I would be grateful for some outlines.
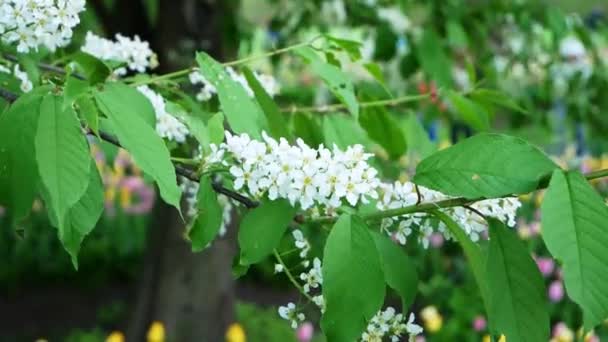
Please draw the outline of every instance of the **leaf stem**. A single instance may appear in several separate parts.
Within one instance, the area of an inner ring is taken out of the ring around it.
[[[303,47],[311,45],[322,36],[318,36],[309,41],[299,43],[262,54],[250,56],[232,61],[223,63],[221,64],[226,67],[249,63],[256,60],[270,57],[281,54]],[[196,67],[190,67],[188,68],[142,80],[131,83],[131,86],[135,87],[148,84],[156,83],[161,81],[184,77],[197,69]]]
[[[301,294],[305,296],[308,300],[312,302],[313,300],[311,296],[305,292],[304,291],[303,287],[299,284],[293,275],[289,270],[286,265],[283,261],[280,255],[276,249],[273,250],[274,255],[277,260],[278,263],[281,264],[286,275],[290,281],[298,290]]]
[[[318,36],[307,42],[303,42],[272,51],[258,55],[250,56],[240,59],[229,62],[221,64],[224,66],[232,66],[241,64],[245,64],[255,60],[271,57],[277,55],[288,52],[295,49],[303,47],[312,45],[316,41],[323,36]]]
[[[199,161],[196,160],[191,158],[187,158],[171,157],[171,161],[183,164],[188,165],[196,166],[199,165]]]
[[[418,94],[416,95],[407,95],[391,99],[379,100],[360,102],[359,103],[360,108],[381,107],[395,107],[406,103],[415,102],[429,98],[430,94]],[[346,110],[347,106],[341,103],[320,106],[302,107],[294,106],[282,108],[280,112],[289,113],[301,113],[306,112],[319,113],[323,113],[335,111]]]

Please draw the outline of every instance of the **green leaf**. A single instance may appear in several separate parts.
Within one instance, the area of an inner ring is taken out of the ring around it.
[[[376,249],[375,243],[365,223],[359,217],[343,214],[338,220],[331,230],[326,242],[322,269],[323,279],[323,295],[325,299],[326,309],[321,321],[321,326],[326,336],[328,341],[349,342],[357,340],[361,335],[366,327],[368,322],[382,306],[385,294],[385,286],[380,257]]]
[[[79,97],[87,92],[89,88],[88,82],[80,80],[72,76],[68,76],[65,84],[64,91],[64,109],[72,105]]]
[[[321,126],[318,121],[316,116],[315,117],[309,113],[297,113],[292,116],[292,123],[293,127],[294,135],[300,138],[310,146],[317,146],[324,142],[323,132]]]
[[[186,125],[190,133],[192,134],[202,147],[205,154],[210,153],[209,145],[212,144],[218,145],[224,141],[224,115],[220,112],[216,113],[207,120],[207,123],[204,122],[204,119],[197,115],[193,114],[188,114],[184,112],[176,113],[178,112],[170,112],[179,117]]]
[[[382,269],[386,283],[399,294],[402,300],[402,312],[407,312],[409,308],[414,301],[417,291],[418,278],[415,265],[406,254],[404,250],[386,236],[377,232],[372,232],[372,236],[374,240],[380,258]]]
[[[415,49],[418,60],[426,74],[441,87],[449,88],[452,84],[451,67],[450,60],[444,50],[442,41],[438,34],[432,29],[426,29],[423,34],[421,40]]]
[[[87,127],[97,135],[99,135],[99,111],[93,99],[87,96],[83,96],[76,100],[76,107]]]
[[[73,265],[77,270],[77,257],[81,244],[84,239],[95,227],[104,210],[104,191],[101,178],[94,162],[92,160],[90,168],[90,180],[86,192],[74,206],[70,210],[67,217],[67,221],[63,229],[59,226],[59,237],[65,248],[71,256]]]
[[[113,82],[115,83],[107,83],[102,91],[104,93],[111,97],[111,101],[120,103],[121,109],[125,113],[121,115],[131,115],[135,114],[140,116],[149,126],[155,129],[156,127],[156,117],[155,110],[149,99],[136,89],[123,83]]]
[[[325,38],[331,43],[335,44],[340,50],[344,50],[349,56],[352,61],[357,61],[361,59],[361,49],[362,43],[355,41],[346,39],[334,37],[329,35],[325,35]]]
[[[225,133],[224,124],[224,115],[220,112],[213,115],[208,121],[208,131],[210,143],[220,146],[219,145],[223,142]]]
[[[69,211],[65,218],[65,222],[61,225],[58,224],[58,218],[54,215],[54,211],[52,207],[52,201],[50,201],[48,191],[42,191],[43,197],[49,209],[49,216],[51,224],[58,229],[58,236],[66,251],[70,254],[74,268],[78,269],[77,257],[83,240],[95,227],[104,209],[104,191],[102,181],[94,161],[90,161],[90,177],[86,192]]]
[[[187,233],[192,243],[192,248],[193,252],[199,252],[206,248],[217,235],[222,225],[223,217],[223,210],[218,202],[217,195],[213,189],[212,185],[212,181],[209,176],[201,177],[199,189],[197,196],[198,202],[198,212],[193,224]]]
[[[285,231],[297,212],[297,208],[291,206],[287,200],[281,199],[273,201],[263,201],[260,206],[248,212],[243,218],[241,222],[238,238],[241,254],[240,262],[245,265],[259,262],[272,253],[279,243]]]
[[[391,158],[395,160],[406,153],[407,145],[406,140],[401,129],[397,121],[385,108],[379,107],[370,107],[362,110],[359,119],[359,124],[367,133],[370,138],[376,142],[386,150]]]
[[[54,214],[61,226],[64,222],[69,209],[75,205],[87,189],[90,177],[90,155],[88,145],[75,112],[72,108],[63,109],[63,100],[61,96],[49,95],[45,96],[40,105],[40,113],[35,141],[36,157],[39,173],[43,184],[49,195],[50,205],[53,209]]]
[[[524,114],[530,114],[526,110],[521,107],[507,94],[503,92],[495,90],[487,89],[479,88],[481,89],[476,89],[469,95],[478,102],[492,104],[500,106],[511,109],[517,112]]]
[[[158,17],[160,5],[160,0],[143,0],[144,7],[146,11],[147,18],[150,23],[153,27],[156,24]]]
[[[426,158],[418,165],[414,179],[414,183],[454,196],[461,196],[469,198],[477,198],[484,197],[488,198],[499,197],[511,194],[526,193],[536,189],[543,177],[548,177],[557,166],[540,150],[521,139],[501,134],[480,134],[464,140],[446,149],[437,152]]]
[[[269,135],[277,139],[283,137],[287,139],[291,138],[287,129],[286,121],[284,115],[281,113],[279,108],[271,97],[267,93],[261,85],[253,73],[248,67],[243,67],[242,71],[258,102],[265,114],[269,125]]]
[[[37,129],[41,103],[44,93],[50,91],[46,86],[43,92],[35,90],[19,97],[6,112],[0,115],[0,204],[7,207],[15,221],[21,220],[31,211],[32,205],[37,192],[39,178],[37,165],[35,157],[35,138]]]
[[[196,56],[197,62],[204,77],[217,89],[218,95],[222,110],[226,116],[232,130],[237,133],[247,133],[253,138],[260,139],[262,130],[268,131],[268,123],[263,111],[255,101],[251,99],[243,87],[231,78],[221,65],[204,52],[199,52]]]
[[[460,226],[448,215],[438,210],[435,210],[431,213],[438,218],[444,223],[451,235],[453,235],[461,246],[465,255],[477,284],[486,309],[489,313],[489,297],[490,299],[486,270],[486,260],[478,244],[474,243]]]
[[[463,96],[456,92],[450,91],[448,97],[451,102],[459,114],[462,120],[476,130],[481,131],[485,131],[489,129],[490,123],[488,115],[483,107],[471,100]]]
[[[579,172],[565,172],[555,169],[548,189],[544,196],[542,207],[542,235],[548,249],[553,256],[562,262],[565,285],[569,297],[583,308],[585,327],[588,331],[594,326],[602,322],[608,315],[608,281],[608,235],[606,235],[606,224],[608,220],[608,209],[602,199]]]
[[[109,119],[122,146],[128,150],[136,163],[144,172],[152,177],[159,187],[161,196],[165,201],[179,210],[181,191],[177,184],[175,170],[170,158],[169,152],[164,142],[156,132],[154,128],[145,121],[141,113],[134,112],[132,100],[125,98],[122,92],[125,86],[116,84],[106,84],[104,90],[96,93],[95,97],[99,108]]]
[[[366,133],[352,117],[341,115],[336,113],[324,116],[322,130],[326,146],[330,147],[336,144],[340,149],[345,149],[349,146],[356,144],[361,144],[366,145],[369,143],[369,139],[366,134]]]
[[[415,154],[417,158],[425,158],[430,155],[436,150],[436,146],[430,139],[428,134],[417,117],[412,114],[407,117],[404,129],[408,148],[408,153]]]
[[[312,69],[326,84],[332,92],[348,109],[351,114],[356,118],[359,114],[359,105],[354,92],[354,87],[351,80],[336,66],[325,62],[309,47],[303,47],[295,50],[298,55],[299,55],[307,61]]]
[[[93,85],[104,82],[107,79],[111,72],[110,68],[104,63],[100,60],[93,56],[83,52],[78,52],[72,56],[73,60],[79,65],[83,73],[89,84]]]
[[[392,98],[392,95],[389,88],[386,86],[386,82],[381,67],[376,63],[367,63],[363,65],[368,72],[383,88]]]
[[[515,341],[530,342],[545,341],[549,340],[549,319],[547,299],[543,279],[536,264],[530,255],[526,244],[517,238],[516,234],[499,221],[494,219],[489,219],[490,233],[490,242],[487,265],[488,283],[490,294],[488,318],[493,331],[496,335],[504,334],[508,341]]]
[[[468,44],[468,40],[467,35],[460,23],[454,20],[449,20],[446,26],[447,30],[447,38],[450,45],[457,48],[466,48]]]

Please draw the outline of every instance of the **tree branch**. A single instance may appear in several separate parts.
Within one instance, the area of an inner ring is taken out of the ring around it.
[[[221,181],[214,180],[212,183],[212,187],[215,192],[222,194],[242,204],[249,209],[259,206],[259,202],[251,199],[239,193],[224,187],[221,183]],[[193,170],[183,166],[174,164],[175,170],[177,174],[195,182],[199,182],[200,178],[197,173]],[[99,138],[118,147],[122,147],[117,138],[112,135],[102,131],[99,131]],[[96,135],[89,130],[86,134],[92,135]]]
[[[61,75],[65,75],[66,73],[65,69],[57,66],[41,62],[40,62],[36,64],[38,65],[38,67],[43,70],[52,72]],[[17,57],[16,56],[5,54],[7,55],[3,55],[3,57],[12,62],[18,63],[19,62]],[[81,80],[87,80],[84,76],[77,73],[70,73],[71,76]]]
[[[359,108],[382,107],[393,107],[412,102],[423,100],[429,98],[430,94],[421,94],[417,95],[406,95],[401,97],[390,99],[369,101],[359,102]],[[349,108],[344,104],[339,103],[335,104],[325,105],[320,106],[304,107],[293,106],[281,108],[281,112],[286,113],[324,113],[345,110]]]
[[[466,207],[476,202],[494,198],[478,198],[470,199],[462,197],[458,197],[439,201],[412,205],[404,207],[392,209],[382,210],[364,215],[360,216],[365,220],[379,220],[385,218],[423,212],[429,212],[438,209],[457,207]],[[584,174],[584,177],[589,181],[600,178],[608,177],[608,168]],[[331,216],[326,216],[310,220],[310,221],[318,223],[332,223],[337,220],[337,217]],[[543,178],[539,183],[539,186],[534,191],[542,190],[548,187],[551,175],[550,175]],[[514,195],[500,197],[513,197]]]

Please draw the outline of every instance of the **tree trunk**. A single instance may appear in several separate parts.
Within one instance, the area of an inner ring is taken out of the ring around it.
[[[150,229],[148,246],[127,332],[127,341],[143,341],[148,328],[153,321],[161,321],[165,327],[166,341],[172,342],[207,341],[214,342],[223,340],[227,326],[234,321],[234,283],[231,272],[232,259],[235,252],[234,238],[230,236],[216,241],[202,253],[192,254],[190,243],[184,240],[184,226],[176,211],[165,204],[160,204],[155,211],[154,227]],[[159,54],[160,68],[154,72],[164,73],[193,65],[195,51],[204,50],[220,60],[223,56],[223,33],[230,18],[225,15],[224,9],[229,2],[196,0],[161,0],[157,24],[151,25],[147,20],[141,1],[117,1],[114,10],[105,11],[100,0],[92,2],[108,33],[138,34],[151,42],[153,50]]]

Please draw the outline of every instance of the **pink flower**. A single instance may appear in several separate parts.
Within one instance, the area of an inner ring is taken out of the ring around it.
[[[484,331],[486,329],[487,323],[486,318],[480,315],[474,318],[472,325],[474,330],[478,332]]]
[[[442,246],[444,242],[444,239],[443,234],[439,233],[433,233],[430,237],[430,245],[433,247],[438,248]]]
[[[151,211],[154,205],[155,199],[155,193],[153,189],[145,183],[141,177],[130,176],[124,178],[121,183],[121,187],[139,196],[139,201],[140,202],[128,205],[123,208],[126,213],[135,214],[142,214],[147,213]]]
[[[552,332],[552,336],[555,337],[568,337],[573,334],[572,333],[572,332],[567,326],[564,322],[557,322],[553,327]]]
[[[541,273],[546,277],[550,276],[553,271],[555,267],[555,263],[554,263],[553,259],[544,257],[537,257],[536,260],[537,265]]]
[[[418,335],[417,337],[416,335],[415,342],[425,342],[426,340],[424,336],[420,335]]]
[[[564,295],[564,290],[562,282],[558,280],[552,282],[549,286],[548,293],[549,299],[553,302],[557,302],[561,301]]]
[[[314,329],[313,325],[309,322],[304,322],[306,323],[301,324],[299,328],[296,331],[296,336],[299,342],[308,342],[312,340],[314,333]]]

